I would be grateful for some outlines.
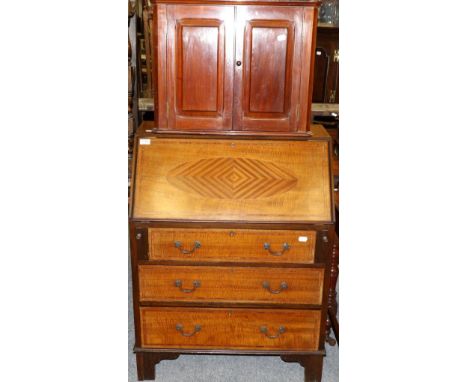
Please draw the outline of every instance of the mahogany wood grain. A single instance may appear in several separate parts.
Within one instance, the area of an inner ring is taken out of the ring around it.
[[[154,86],[157,91],[157,107],[155,107],[155,123],[158,128],[163,129],[168,127],[168,100],[167,77],[167,41],[166,37],[167,23],[167,5],[163,4],[157,4],[157,15],[153,19],[153,30],[158,32],[153,34],[153,52],[155,52],[155,56],[153,59],[153,64],[154,72],[157,72],[157,76],[153,76],[157,82]]]
[[[232,309],[224,309],[208,308],[204,309],[188,308],[169,308],[146,307],[140,308],[142,347],[158,348],[199,349],[253,349],[272,350],[276,349],[314,351],[318,349],[319,345],[318,341],[321,316],[320,311],[310,310]],[[260,330],[261,326],[266,326],[266,333]],[[284,332],[280,333],[280,326],[284,326]]]
[[[220,4],[243,5],[265,5],[272,6],[270,5],[281,6],[309,6],[318,7],[321,5],[321,1],[313,0],[181,0],[149,0],[152,2],[150,3],[167,4],[177,3],[207,5],[205,4]]]
[[[241,65],[235,66],[234,83],[234,130],[267,131],[305,131],[307,123],[299,129],[298,122],[300,115],[300,103],[307,103],[307,98],[300,100],[300,93],[301,73],[308,70],[310,64],[300,59],[305,52],[303,48],[311,49],[302,44],[303,32],[302,27],[304,12],[304,7],[280,7],[246,6],[236,8],[236,59]]]
[[[312,118],[312,96],[314,80],[315,57],[314,53],[316,48],[317,28],[316,28],[318,16],[318,7],[310,8],[304,7],[304,18],[303,27],[304,39],[303,37],[304,51],[303,60],[309,63],[308,70],[303,72],[301,76],[301,101],[300,105],[301,109],[301,117],[300,126],[308,126]]]
[[[217,139],[235,139],[276,140],[318,140],[316,139],[331,140],[330,136],[322,125],[318,124],[310,124],[306,132],[273,132],[227,131],[218,132],[214,131],[208,132],[197,131],[199,132],[181,131],[163,131],[154,128],[154,121],[142,121],[142,122],[136,131],[136,136],[141,137],[159,137],[172,138]]]
[[[318,305],[322,303],[322,296],[324,285],[324,268],[281,268],[259,267],[252,268],[240,267],[177,266],[139,265],[138,270],[140,301],[178,301],[219,302],[271,304],[293,304]],[[179,285],[175,284],[178,279]]]
[[[203,230],[186,228],[182,229],[166,228],[149,228],[149,245],[148,260],[177,260],[198,262],[202,261],[209,262],[252,262],[285,263],[314,263],[316,231],[288,231],[232,229],[219,229]],[[181,247],[176,247],[175,242],[181,242]],[[270,244],[270,249],[265,249],[265,243]],[[288,249],[283,248],[285,243],[289,245]],[[196,247],[196,242],[200,243],[200,248]]]
[[[159,58],[165,62],[167,69],[165,78],[159,78],[160,82],[166,82],[167,96],[167,125],[160,124],[160,128],[191,130],[224,130],[232,128],[232,96],[234,37],[233,33],[234,15],[234,7],[224,6],[198,6],[177,4],[167,6],[167,20],[166,29],[162,32],[166,39],[166,50]]]
[[[313,68],[317,13],[318,2],[254,1],[184,1],[183,5],[174,1],[156,1],[158,14],[155,18],[158,32],[153,42],[158,61],[158,112],[156,129],[160,131],[195,132],[259,132],[304,134],[309,129],[310,97],[313,78],[310,74]]]
[[[286,222],[332,222],[333,217],[329,165],[329,144],[327,140],[305,141],[217,140],[206,141],[198,139],[177,139],[149,138],[148,144],[139,145],[138,152],[133,209],[133,219],[163,219],[199,221]]]

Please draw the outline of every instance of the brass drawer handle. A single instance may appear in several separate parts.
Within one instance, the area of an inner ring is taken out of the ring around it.
[[[263,281],[262,286],[266,289],[271,293],[274,294],[278,294],[282,292],[284,290],[288,289],[288,285],[287,282],[284,281],[280,283],[280,285],[279,289],[275,290],[270,289],[270,285],[269,281]]]
[[[266,242],[265,244],[264,242],[264,249],[268,251],[271,255],[276,256],[280,256],[282,255],[292,247],[287,243],[284,243],[283,245],[283,249],[279,252],[275,252],[271,250],[271,246],[270,243]]]
[[[279,338],[281,334],[285,333],[286,329],[284,326],[279,326],[278,330],[276,335],[270,335],[268,334],[268,330],[266,326],[260,326],[260,332],[264,334],[265,334],[266,337],[270,339],[275,339]]]
[[[198,280],[193,281],[193,288],[191,289],[186,289],[182,287],[182,281],[178,279],[174,281],[174,286],[179,288],[182,292],[187,293],[191,293],[201,286],[201,282]]]
[[[183,254],[192,254],[197,249],[201,247],[201,243],[199,241],[195,241],[194,244],[193,248],[191,250],[183,249],[182,246],[183,246],[182,242],[178,241],[175,241],[174,243],[175,247],[179,249],[179,251]]]
[[[197,324],[194,327],[194,331],[190,333],[185,333],[183,330],[183,325],[181,324],[176,324],[176,329],[181,335],[186,337],[190,337],[201,331],[201,325]]]

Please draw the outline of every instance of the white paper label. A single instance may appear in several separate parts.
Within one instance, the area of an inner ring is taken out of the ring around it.
[[[282,34],[277,36],[277,41],[285,41],[286,39],[286,35]]]
[[[306,236],[299,236],[298,239],[299,242],[306,242],[308,241],[308,237]]]
[[[140,138],[139,143],[141,145],[150,145],[150,141],[151,143],[150,139],[142,138]]]

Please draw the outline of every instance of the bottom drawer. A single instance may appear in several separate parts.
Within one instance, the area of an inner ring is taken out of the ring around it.
[[[184,308],[142,307],[140,311],[142,347],[153,348],[172,348],[193,349],[197,348],[214,349],[300,350],[309,351],[318,350],[320,330],[321,312],[317,310],[242,309],[200,308]]]

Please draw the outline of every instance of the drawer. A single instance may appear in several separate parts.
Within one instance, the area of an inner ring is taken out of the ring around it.
[[[201,309],[185,308],[141,307],[140,311],[142,347],[157,348],[175,348],[238,349],[279,350],[283,349],[292,350],[312,351],[318,349],[320,332],[321,311],[312,310],[241,309],[225,309],[207,308]]]
[[[208,261],[259,262],[314,263],[316,231],[260,230],[234,229],[184,229],[162,228],[150,228],[148,232],[149,260],[163,260]]]
[[[176,301],[223,302],[277,304],[307,304],[320,305],[322,301],[322,295],[324,276],[324,268],[303,268],[235,267],[183,266],[171,266],[139,265],[139,285],[140,301]]]

